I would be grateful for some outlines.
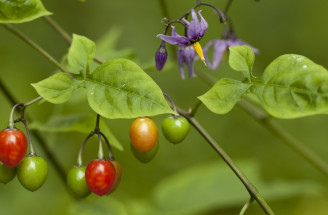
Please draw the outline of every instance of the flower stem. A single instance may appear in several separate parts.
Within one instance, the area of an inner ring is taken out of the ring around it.
[[[58,24],[52,19],[48,16],[44,16],[43,18],[59,35],[63,37],[66,42],[70,45],[72,42],[72,37]],[[101,64],[105,61],[100,58],[96,56],[95,55],[94,60],[96,62]]]
[[[106,136],[101,132],[99,132],[100,134],[104,139],[107,145],[108,149],[108,158],[111,162],[112,161],[116,159],[114,158],[110,144]]]
[[[244,185],[245,187],[248,191],[251,197],[255,199],[265,213],[269,215],[273,215],[274,213],[270,207],[266,202],[265,200],[257,190],[256,188],[239,169],[234,163],[232,160],[226,153],[218,144],[207,132],[200,124],[196,119],[187,112],[183,110],[178,108],[178,112],[188,120],[192,125],[202,136],[211,146],[220,156],[224,161],[231,169]]]
[[[230,8],[233,1],[234,0],[228,0],[228,2],[224,10],[224,13],[227,14]]]
[[[328,166],[327,162],[322,159],[308,148],[300,141],[291,136],[289,133],[282,129],[276,124],[270,120],[271,117],[266,113],[262,111],[258,108],[245,100],[242,100],[236,104],[245,111],[254,119],[270,132],[280,139],[284,143],[297,153],[316,168],[321,172],[328,176]],[[204,72],[199,69],[198,74],[201,79],[211,86],[216,83],[217,79],[206,73],[204,78]]]
[[[60,70],[65,73],[69,75],[72,79],[76,79],[70,73],[66,71],[64,67],[57,61],[48,53],[33,41],[28,37],[10,24],[1,24],[1,26],[2,26],[12,33],[14,34],[25,42],[42,55],[55,66]]]
[[[23,123],[25,127],[29,141],[29,156],[33,156],[36,155],[32,141],[31,135],[27,125],[26,119],[21,119],[21,120]]]
[[[85,145],[89,139],[90,138],[95,134],[93,130],[85,139],[82,144],[79,151],[77,162],[78,167],[84,166],[83,165],[83,160],[82,156]]]

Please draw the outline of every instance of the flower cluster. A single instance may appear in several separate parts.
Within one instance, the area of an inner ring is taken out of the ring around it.
[[[172,45],[177,45],[178,49],[177,58],[182,79],[185,79],[184,65],[186,64],[188,71],[188,77],[196,77],[193,66],[193,62],[198,59],[204,62],[204,64],[208,66],[209,69],[215,70],[219,66],[221,61],[229,47],[232,46],[247,45],[251,47],[255,53],[259,52],[257,49],[252,47],[243,41],[238,39],[234,34],[231,27],[229,34],[227,34],[225,30],[221,39],[213,40],[208,43],[203,50],[199,42],[204,35],[208,27],[208,23],[201,14],[201,9],[198,13],[198,17],[194,9],[190,11],[192,18],[190,22],[184,18],[182,18],[182,21],[177,21],[178,23],[183,24],[186,30],[184,36],[179,35],[176,31],[175,26],[172,26],[171,37],[165,34],[161,34],[157,35],[162,41],[162,42],[158,50],[157,50],[155,58],[156,66],[159,71],[163,69],[167,58],[167,51],[165,47],[165,42],[166,42]],[[209,60],[208,55],[209,50],[213,45],[213,53],[212,64]]]

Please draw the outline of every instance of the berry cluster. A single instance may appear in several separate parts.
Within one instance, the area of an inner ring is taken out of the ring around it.
[[[73,166],[68,172],[67,177],[67,187],[71,194],[77,198],[84,198],[90,195],[92,192],[100,196],[106,195],[112,193],[118,186],[120,182],[122,174],[122,169],[120,163],[114,159],[110,144],[107,138],[101,131],[99,127],[100,115],[97,113],[97,117],[95,129],[89,134],[81,145],[77,160],[77,165]],[[24,114],[25,109],[27,105],[33,102],[23,104],[18,104],[13,107],[9,121],[8,127],[0,132],[0,183],[8,183],[17,175],[20,182],[27,190],[34,191],[40,188],[46,180],[48,172],[47,162],[42,158],[36,155],[33,145],[32,140]],[[151,162],[158,150],[158,130],[154,121],[149,117],[139,117],[132,122],[129,132],[131,143],[131,151],[136,158],[143,163]],[[163,120],[162,125],[162,131],[167,140],[175,144],[179,143],[184,140],[189,131],[189,123],[184,117],[177,115],[170,115]],[[95,135],[98,137],[99,146],[97,158],[93,160],[87,165],[83,164],[82,155],[86,144],[90,138]],[[22,122],[25,127],[28,138],[28,140],[23,132],[15,127],[16,122]],[[103,146],[103,142],[105,142],[108,150],[108,155],[104,157]],[[19,113],[20,117],[14,120],[14,116],[15,112]],[[176,108],[172,100],[165,94],[170,101],[176,112]],[[29,153],[26,152],[29,147]]]

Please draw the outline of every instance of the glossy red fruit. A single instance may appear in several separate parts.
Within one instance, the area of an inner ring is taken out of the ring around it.
[[[24,158],[26,154],[27,148],[27,141],[25,135],[21,130],[14,128],[10,129],[5,129],[0,132],[0,161],[4,164],[9,167],[16,167]]]
[[[158,135],[158,131],[157,127],[155,123],[151,118],[147,117],[141,117],[134,120],[130,127],[130,133],[129,131],[131,143],[133,144],[134,148],[140,152],[148,152],[152,150],[156,144],[157,143]]]
[[[94,160],[89,163],[86,169],[85,176],[86,181],[88,186],[92,192],[100,196],[106,195],[106,194],[110,192],[114,183],[115,179],[116,171],[115,173],[115,168],[111,162],[107,160],[97,159],[98,160]]]

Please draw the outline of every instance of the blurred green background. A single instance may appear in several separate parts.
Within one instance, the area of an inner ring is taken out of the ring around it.
[[[115,158],[123,165],[123,176],[119,189],[106,198],[93,195],[82,201],[77,201],[72,198],[51,164],[48,179],[41,189],[33,193],[27,191],[21,186],[16,178],[6,185],[0,184],[0,211],[1,215],[32,214],[81,214],[145,215],[170,214],[185,215],[238,214],[242,206],[248,199],[247,192],[232,172],[193,128],[185,141],[178,145],[173,145],[166,141],[160,131],[159,137],[160,149],[154,160],[148,164],[142,164],[134,158],[129,148],[129,126],[132,120],[105,120],[124,148],[124,152],[114,149]],[[227,115],[214,115],[202,105],[196,117],[221,145],[236,163],[258,188],[275,212],[280,215],[326,215],[328,210],[327,176],[320,173],[274,136],[268,132],[237,106]],[[328,31],[325,27],[328,23],[328,1],[287,0],[279,0],[271,1],[235,0],[229,12],[238,36],[260,50],[260,54],[256,57],[254,72],[259,75],[272,60],[282,54],[291,53],[304,55],[327,68],[328,64],[326,58]],[[80,2],[73,0],[49,0],[43,1],[46,8],[55,14],[51,17],[69,32],[84,35],[96,41],[109,31],[106,40],[112,41],[116,35],[118,39],[107,52],[99,46],[99,55],[112,58],[119,57],[129,57],[145,67],[153,62],[154,55],[160,43],[156,35],[163,32],[162,16],[158,0],[128,0],[114,1],[104,0]],[[19,102],[26,102],[38,96],[30,84],[37,82],[51,75],[56,70],[49,62],[16,37],[0,27],[0,78]],[[172,50],[168,47],[170,61],[162,72],[147,71],[160,87],[172,97],[178,106],[186,109],[194,105],[197,101],[196,97],[207,91],[210,87],[199,78],[181,80]],[[327,131],[327,116],[322,115],[290,120],[276,120],[276,122],[328,162]],[[15,26],[28,35],[42,47],[59,60],[63,57],[69,48],[66,43],[43,19]],[[67,171],[75,164],[78,150],[86,135],[81,133],[43,133],[44,137],[55,156]],[[86,102],[75,99],[64,105],[54,105],[47,103],[32,106],[26,110],[34,121],[46,122],[52,115],[83,113],[93,113]],[[201,42],[204,46],[208,40],[220,38],[221,26],[218,22],[217,15],[209,8],[203,8],[203,14],[210,26]],[[195,1],[186,0],[166,0],[170,17],[175,20],[192,7]],[[204,68],[199,61],[194,66],[216,77],[242,77],[229,68],[226,58],[219,69],[213,72]],[[0,92],[0,127],[6,127],[12,105]],[[85,163],[95,158],[97,153],[96,139],[86,146]],[[223,9],[227,0],[203,0]],[[258,205],[254,203],[246,214],[263,214]],[[159,128],[164,115],[154,117]],[[46,156],[36,141],[36,145],[41,156]]]

